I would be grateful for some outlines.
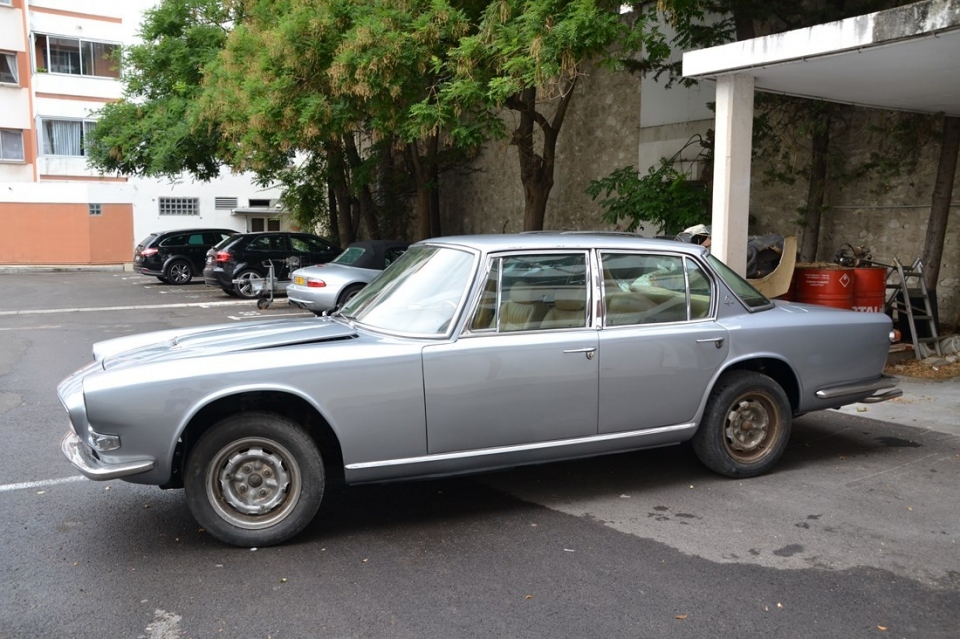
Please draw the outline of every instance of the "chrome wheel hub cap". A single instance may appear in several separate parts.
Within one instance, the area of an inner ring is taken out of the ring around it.
[[[761,402],[754,400],[742,400],[728,413],[725,434],[731,448],[738,451],[751,452],[759,448],[766,438],[770,424],[770,418],[768,412]]]
[[[290,482],[290,478],[281,458],[258,447],[252,447],[236,453],[229,458],[220,473],[219,480],[222,495],[226,502],[239,512],[248,515],[263,515],[273,510],[285,499]]]

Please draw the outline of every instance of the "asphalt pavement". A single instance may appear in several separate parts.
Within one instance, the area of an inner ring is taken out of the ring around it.
[[[125,483],[88,481],[71,470],[58,448],[67,420],[54,392],[58,380],[89,360],[91,342],[136,332],[295,314],[282,298],[264,312],[203,285],[169,286],[132,273],[43,271],[36,276],[0,273],[0,434],[9,453],[0,469],[0,576],[6,585],[0,600],[0,639],[128,637],[179,639],[190,637],[579,637],[718,637],[797,637],[955,639],[960,633],[960,380],[930,381],[902,377],[903,397],[890,402],[812,413],[796,419],[788,449],[772,473],[745,481],[721,478],[703,468],[686,445],[453,479],[343,488],[330,494],[315,521],[297,538],[277,548],[229,548],[208,537],[191,518],[182,493]]]

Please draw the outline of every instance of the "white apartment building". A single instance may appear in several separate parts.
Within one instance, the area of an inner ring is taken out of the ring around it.
[[[154,5],[157,0],[0,0],[0,225],[0,264],[104,264],[130,262],[134,245],[150,232],[192,227],[217,227],[248,231],[280,229],[283,222],[276,205],[280,190],[258,188],[249,176],[228,175],[208,183],[196,182],[186,177],[173,183],[161,180],[102,175],[87,166],[83,145],[84,136],[96,123],[96,110],[122,96],[121,72],[111,58],[119,46],[135,42],[144,11]]]

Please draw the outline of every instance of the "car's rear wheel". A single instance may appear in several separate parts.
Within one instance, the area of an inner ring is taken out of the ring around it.
[[[345,304],[358,294],[362,289],[364,285],[360,284],[355,284],[347,287],[342,291],[338,297],[337,304],[338,306],[342,306]]]
[[[230,416],[219,422],[202,436],[189,454],[185,469],[184,483],[188,505],[197,522],[215,538],[232,545],[248,547],[266,546],[284,542],[302,531],[315,516],[323,497],[325,482],[325,470],[319,450],[307,433],[295,423],[277,414],[262,412],[249,412]]]
[[[156,277],[160,282],[164,284],[168,284],[169,282],[169,280],[164,276],[156,276]]]
[[[235,282],[234,286],[234,290],[238,296],[247,299],[253,299],[259,296],[264,283],[264,279],[260,274],[253,270],[248,269],[241,272],[234,277]]]
[[[768,376],[750,371],[731,371],[720,379],[711,394],[702,421],[692,441],[695,452],[702,463],[715,472],[730,477],[752,477],[768,471],[779,459],[786,447],[790,434],[792,422],[790,403],[781,386]]]
[[[166,277],[171,284],[178,285],[188,284],[193,279],[193,272],[192,267],[187,260],[178,259],[172,262],[167,268]]]

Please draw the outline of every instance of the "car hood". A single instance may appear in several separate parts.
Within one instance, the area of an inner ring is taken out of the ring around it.
[[[233,352],[259,350],[301,344],[349,339],[357,336],[353,328],[337,319],[316,317],[305,319],[287,319],[238,324],[229,324],[189,329],[172,330],[125,337],[94,344],[94,358],[102,362],[105,369],[136,363],[148,363],[222,354]]]

